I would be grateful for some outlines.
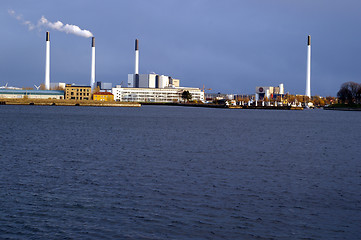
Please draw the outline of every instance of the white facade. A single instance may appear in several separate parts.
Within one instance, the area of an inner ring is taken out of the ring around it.
[[[279,86],[279,94],[283,94],[282,95],[284,94],[284,85],[282,82]]]
[[[159,79],[158,86],[160,88],[164,88],[168,87],[170,83],[169,80],[170,77],[163,75],[159,75]]]
[[[112,88],[112,92],[114,96],[114,101],[137,102],[180,102],[184,100],[181,98],[183,91],[189,91],[192,96],[192,100],[204,101],[204,92],[197,88]]]
[[[133,88],[160,88],[175,87],[179,87],[179,79],[172,79],[171,77],[164,75],[160,75],[153,73],[149,74],[128,74],[128,87]]]
[[[283,95],[284,93],[284,85],[282,82],[278,87],[268,86],[256,87],[256,89],[255,100],[257,101],[261,99],[268,98],[268,99],[275,94],[277,95],[278,94]]]
[[[127,87],[131,88],[135,87],[134,84],[134,80],[135,74],[128,74],[128,86]]]
[[[156,86],[156,74],[139,74],[139,88],[155,88]]]

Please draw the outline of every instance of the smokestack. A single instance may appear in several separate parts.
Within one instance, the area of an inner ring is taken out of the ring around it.
[[[91,70],[91,79],[90,83],[91,89],[94,89],[95,87],[95,37],[92,37],[92,53]]]
[[[46,32],[46,55],[45,78],[45,89],[48,90],[50,89],[50,36],[49,32]]]
[[[311,75],[311,37],[309,34],[308,38],[307,55],[307,67],[306,84],[306,88],[305,95],[309,97],[311,97],[310,81]]]
[[[138,39],[136,39],[135,42],[135,74],[139,74],[139,46]]]

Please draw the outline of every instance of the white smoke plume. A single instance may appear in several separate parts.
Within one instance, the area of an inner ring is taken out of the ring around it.
[[[66,24],[64,25],[61,21],[53,22],[48,21],[43,15],[40,20],[38,22],[38,26],[44,26],[49,28],[52,29],[67,33],[68,34],[72,34],[87,38],[92,37],[93,37],[93,35],[90,31],[81,29],[81,28],[75,25],[70,24]]]
[[[14,10],[8,10],[8,12],[10,15],[14,17],[23,24],[27,26],[29,30],[29,31],[33,30],[37,27],[34,24],[29,21],[24,20],[22,16],[23,15],[16,14]]]
[[[39,29],[46,28],[55,30],[69,34],[73,34],[79,36],[87,38],[93,37],[93,34],[88,30],[82,29],[79,27],[75,25],[69,24],[64,24],[60,21],[52,22],[48,21],[43,15],[36,25],[30,22],[23,19],[22,15],[16,14],[14,10],[8,10],[9,14],[14,17],[23,24],[27,26],[29,30],[34,30],[35,28]]]

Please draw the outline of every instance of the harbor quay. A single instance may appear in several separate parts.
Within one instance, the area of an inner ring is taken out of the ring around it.
[[[7,98],[9,99],[0,98],[0,105],[27,105],[50,106],[83,106],[106,107],[141,107],[141,103],[129,102],[106,102],[102,101],[84,100],[75,100],[53,99],[17,99],[11,98],[13,99]]]

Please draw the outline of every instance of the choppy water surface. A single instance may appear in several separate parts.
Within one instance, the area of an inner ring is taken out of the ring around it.
[[[296,111],[236,110],[155,106],[144,106],[140,108],[122,108],[11,106],[0,106],[0,239],[19,239],[359,239],[361,235],[361,118],[360,112],[343,112],[318,110]]]

